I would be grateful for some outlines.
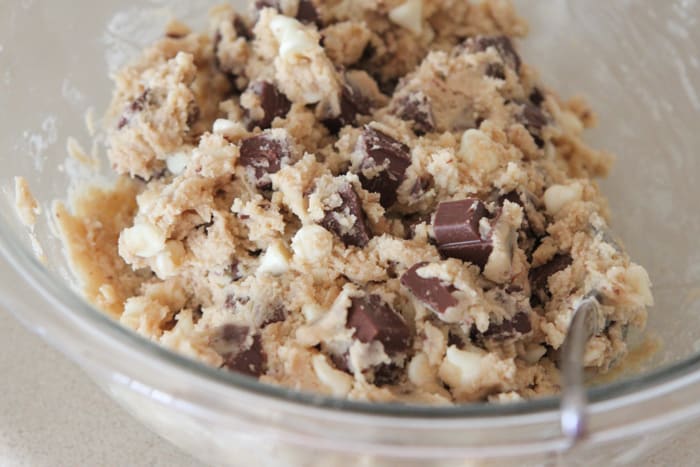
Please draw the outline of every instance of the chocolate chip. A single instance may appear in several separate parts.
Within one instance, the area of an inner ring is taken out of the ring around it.
[[[463,338],[459,335],[451,331],[448,334],[447,345],[450,346],[454,346],[462,350],[465,346],[465,342]]]
[[[235,309],[238,304],[243,305],[247,304],[250,300],[250,298],[245,296],[238,296],[232,293],[227,296],[225,300],[224,305],[227,309]]]
[[[117,125],[117,129],[120,130],[129,123],[135,114],[143,110],[145,107],[149,98],[150,92],[148,89],[139,96],[129,104],[126,108],[119,121]]]
[[[378,387],[397,385],[400,381],[403,374],[403,369],[394,363],[387,364],[381,364],[374,368],[373,384]]]
[[[511,320],[504,320],[502,323],[498,324],[491,323],[488,329],[482,334],[486,337],[498,340],[505,340],[520,335],[529,333],[532,329],[529,317],[526,312],[517,312]]]
[[[382,343],[386,352],[391,354],[406,351],[411,344],[410,331],[403,317],[390,308],[378,295],[370,295],[366,296],[353,298],[347,316],[347,327],[355,330],[354,337],[365,344],[376,340]]]
[[[519,72],[521,60],[510,38],[506,36],[477,36],[467,40],[465,45],[469,51],[476,52],[486,51],[489,47],[494,47],[505,64],[517,72]]]
[[[278,12],[280,8],[279,1],[277,0],[256,0],[254,4],[255,8],[259,10],[266,8],[273,8],[278,10]]]
[[[513,203],[518,205],[524,208],[524,204],[520,195],[515,189],[503,195],[498,198],[498,204],[502,206],[506,200]]]
[[[573,262],[572,257],[568,254],[557,254],[548,262],[538,267],[531,269],[529,275],[529,279],[533,290],[546,290],[549,278],[554,274],[563,270],[570,266]]]
[[[239,262],[235,259],[224,269],[224,274],[230,277],[232,281],[236,281],[241,279],[242,275],[239,269]]]
[[[267,176],[280,170],[283,159],[290,157],[288,146],[285,141],[281,141],[268,134],[263,133],[243,140],[240,146],[239,157],[239,164],[254,169],[254,177],[256,182],[256,186],[261,189],[267,189],[271,188],[271,182]]]
[[[233,22],[233,26],[236,33],[238,37],[242,37],[248,40],[253,40],[253,35],[251,30],[247,23],[239,15],[235,15]]]
[[[505,73],[505,69],[503,65],[499,63],[491,63],[486,66],[485,75],[493,78],[501,80],[505,80],[506,76]]]
[[[413,131],[419,136],[435,130],[435,124],[431,104],[427,96],[421,92],[417,92],[403,97],[397,101],[394,107],[394,112],[396,116],[403,120],[409,121],[413,121]]]
[[[266,312],[266,316],[264,320],[261,325],[261,328],[264,328],[271,324],[285,321],[287,316],[287,312],[285,308],[282,304],[279,303],[272,306],[270,306]]]
[[[337,235],[346,245],[351,246],[364,247],[369,241],[371,237],[371,232],[368,226],[365,213],[362,208],[362,202],[352,186],[348,183],[341,188],[338,193],[343,203],[331,211],[327,211],[321,223],[323,227]],[[349,229],[343,219],[351,216],[354,218],[354,223]]]
[[[443,313],[449,308],[457,305],[458,301],[452,296],[449,286],[445,285],[437,278],[424,278],[419,275],[417,270],[429,263],[422,262],[416,264],[403,274],[400,280],[401,284],[407,288],[415,297],[436,312]]]
[[[343,354],[339,354],[331,353],[329,355],[331,361],[336,368],[347,373],[351,373],[349,366],[349,356],[347,352]]]
[[[299,0],[298,8],[296,16],[296,19],[303,23],[310,23],[315,24],[319,27],[322,26],[318,12],[313,2],[309,0]]]
[[[355,125],[357,122],[357,114],[368,114],[370,111],[370,103],[366,97],[362,95],[359,91],[347,84],[344,84],[340,96],[340,111],[339,115],[322,120],[322,122],[332,134],[337,134],[345,125]]]
[[[534,87],[529,97],[530,102],[535,105],[535,106],[540,107],[545,98],[543,94],[539,88],[535,87]]]
[[[262,345],[262,338],[257,334],[252,337],[252,342],[249,348],[240,351],[234,354],[225,356],[224,366],[232,371],[248,375],[254,377],[258,377],[264,373],[264,367],[266,363],[266,357]]]
[[[360,178],[362,185],[366,190],[380,194],[380,204],[387,209],[397,201],[397,190],[404,179],[406,170],[411,164],[409,147],[380,131],[366,126],[358,141],[357,148],[364,156],[360,169]],[[371,177],[367,177],[366,173],[370,173]]]
[[[273,121],[276,117],[285,118],[291,107],[291,101],[271,83],[267,81],[259,81],[251,84],[250,88],[259,98],[261,107],[264,115],[260,120],[254,120],[249,122],[248,129],[252,131],[256,126],[264,130],[270,128]]]
[[[415,229],[419,224],[424,223],[429,224],[432,217],[428,214],[424,214],[419,213],[403,217],[401,221],[404,228],[404,239],[412,239],[415,235]]]
[[[250,344],[246,347],[250,330],[247,326],[243,326],[232,324],[227,324],[220,327],[210,340],[210,345],[224,360],[223,366],[233,371],[250,375],[251,376],[258,376],[263,373],[266,359],[262,346],[260,335],[254,335]]]
[[[194,100],[188,106],[188,110],[186,123],[189,129],[199,120],[201,113],[200,108]]]
[[[528,130],[533,131],[533,130],[538,131],[542,129],[547,124],[548,120],[543,111],[535,105],[529,102],[524,102],[522,109],[519,115],[519,120]]]
[[[440,203],[433,222],[433,228],[438,248],[443,255],[470,262],[478,266],[483,270],[493,249],[492,239],[482,237],[479,230],[479,221],[488,214],[485,205],[479,199],[468,198],[463,200]]]

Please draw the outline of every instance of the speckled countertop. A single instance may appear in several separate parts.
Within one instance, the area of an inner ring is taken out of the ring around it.
[[[59,353],[28,332],[4,310],[0,310],[0,467],[104,466],[159,467],[198,467],[202,465],[146,429],[113,402],[76,367]],[[700,422],[638,466],[696,466],[700,456]]]

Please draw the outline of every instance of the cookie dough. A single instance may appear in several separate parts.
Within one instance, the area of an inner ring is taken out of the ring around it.
[[[558,392],[557,354],[578,301],[592,293],[601,301],[597,331],[587,344],[584,363],[592,373],[605,373],[625,356],[628,327],[643,328],[652,297],[647,272],[631,260],[609,230],[607,205],[593,179],[607,173],[613,157],[586,145],[581,135],[596,119],[582,99],[564,100],[540,81],[535,71],[520,59],[515,42],[528,28],[505,1],[371,0],[257,0],[246,13],[224,6],[212,9],[209,33],[194,33],[181,23],[171,23],[163,38],[115,76],[115,93],[108,116],[110,163],[121,178],[112,190],[93,188],[70,209],[60,205],[56,212],[75,269],[82,279],[88,299],[137,332],[169,348],[212,365],[294,389],[359,400],[438,404],[477,401],[510,401]]]

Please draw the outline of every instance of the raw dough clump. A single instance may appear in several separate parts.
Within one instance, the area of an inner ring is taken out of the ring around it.
[[[586,146],[581,133],[595,122],[591,111],[580,98],[566,101],[545,87],[518,54],[514,38],[526,34],[526,26],[506,1],[370,0],[268,0],[256,2],[246,14],[225,6],[212,10],[210,32],[200,35],[174,22],[164,37],[116,75],[114,96],[109,115],[109,160],[121,179],[114,190],[93,190],[72,214],[63,208],[59,215],[76,269],[84,278],[87,297],[131,328],[169,348],[213,365],[299,390],[361,400],[440,403],[527,398],[559,391],[557,354],[578,301],[592,293],[601,301],[597,333],[588,343],[584,362],[592,372],[605,372],[625,354],[627,327],[643,327],[652,298],[646,270],[631,261],[607,228],[607,206],[592,178],[606,174],[612,156]]]

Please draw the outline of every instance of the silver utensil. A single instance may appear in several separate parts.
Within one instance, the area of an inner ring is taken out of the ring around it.
[[[587,407],[588,403],[584,381],[584,356],[586,343],[597,331],[599,303],[594,296],[586,296],[580,302],[574,311],[569,329],[560,354],[560,364],[562,383],[562,390],[560,412],[560,420],[562,432],[569,440],[572,446],[586,437],[588,429]]]

